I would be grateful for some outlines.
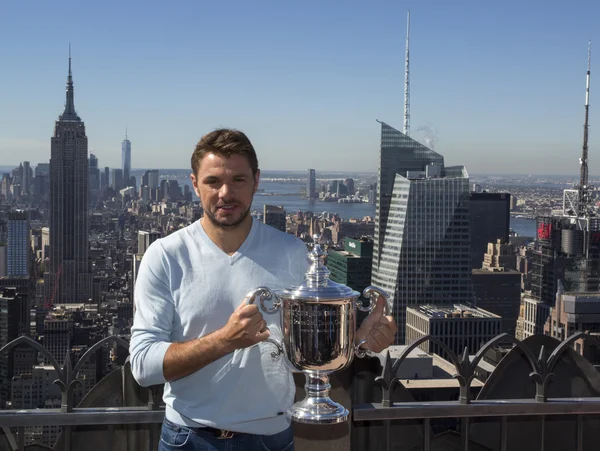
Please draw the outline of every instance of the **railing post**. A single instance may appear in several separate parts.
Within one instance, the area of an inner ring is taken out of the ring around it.
[[[17,428],[18,442],[18,447],[19,451],[24,451],[25,445],[25,427],[19,427]]]
[[[64,443],[64,451],[71,451],[71,438],[72,427],[70,426],[64,426],[63,429],[63,433],[65,438]]]
[[[506,416],[502,416],[504,417],[501,417],[501,432],[500,447],[500,451],[507,451],[508,431],[508,419]]]
[[[393,367],[390,355],[388,350],[386,350],[384,363],[381,375],[375,378],[375,382],[381,386],[382,390],[382,405],[385,407],[389,407],[393,406],[393,399],[392,401],[393,390],[398,380],[393,373]]]
[[[157,410],[159,406],[158,402],[158,398],[159,398],[158,394],[160,391],[160,387],[158,386],[150,386],[149,389],[149,394],[148,409],[151,410]]]
[[[59,375],[59,379],[54,382],[56,384],[61,388],[61,410],[67,413],[72,412],[74,405],[73,394],[73,390],[76,385],[81,384],[81,381],[75,378],[74,371],[71,364],[70,353],[71,352],[67,351],[63,368]]]
[[[471,418],[467,417],[466,418],[462,418],[461,423],[461,433],[463,445],[463,451],[468,451],[469,449],[470,435],[470,419]]]
[[[577,451],[583,451],[583,416],[581,415],[577,415],[577,442],[576,447],[577,445]]]
[[[537,371],[530,373],[530,377],[535,381],[536,385],[536,394],[535,399],[539,402],[547,402],[547,395],[546,390],[548,382],[555,376],[551,371],[548,366],[548,362],[546,358],[546,352],[544,346],[541,346],[540,353],[538,358],[537,367]]]
[[[427,418],[428,419],[424,419],[423,424],[424,429],[423,440],[423,451],[430,451],[431,449],[431,420]]]
[[[540,415],[539,419],[540,423],[540,451],[545,451],[545,415]]]
[[[470,386],[474,377],[475,368],[471,364],[467,347],[465,347],[462,355],[459,361],[458,373],[454,376],[459,383],[459,402],[462,404],[469,404],[471,400],[470,391]]]

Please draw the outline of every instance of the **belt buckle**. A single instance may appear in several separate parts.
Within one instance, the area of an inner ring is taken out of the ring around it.
[[[234,434],[234,432],[226,430],[221,429],[220,432],[220,437],[219,435],[218,439],[229,439],[233,438]]]

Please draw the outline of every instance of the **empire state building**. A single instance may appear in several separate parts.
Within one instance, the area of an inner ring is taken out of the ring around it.
[[[54,135],[51,139],[50,178],[50,259],[45,276],[45,305],[60,303],[79,303],[88,302],[91,292],[92,277],[89,259],[88,180],[89,175],[88,164],[88,143],[83,122],[77,114],[74,105],[74,93],[71,69],[71,58],[69,54],[69,67],[66,92],[66,101],[64,110],[55,123]]]

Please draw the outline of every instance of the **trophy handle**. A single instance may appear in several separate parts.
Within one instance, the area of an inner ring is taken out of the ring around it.
[[[272,313],[276,311],[281,308],[281,302],[274,293],[273,293],[266,287],[259,287],[247,294],[248,299],[247,305],[253,304],[255,301],[257,296],[260,296],[260,305],[263,310],[268,313]],[[265,303],[265,299],[275,298],[275,300],[271,306],[267,306]]]
[[[272,313],[278,310],[282,306],[281,302],[274,293],[273,293],[266,287],[259,287],[247,294],[248,300],[247,305],[253,304],[255,301],[258,295],[260,300],[260,305],[263,310],[268,313]],[[276,346],[277,350],[271,353],[272,358],[276,359],[279,355],[284,354],[284,349],[282,344],[276,340],[271,338],[264,340]],[[265,299],[269,299],[274,297],[276,299],[270,307],[265,304]]]
[[[366,356],[367,352],[368,351],[360,347],[364,344],[368,342],[367,341],[366,339],[362,339],[359,343],[355,345],[355,349],[354,349],[356,357],[360,358],[364,358]]]
[[[360,311],[372,313],[376,306],[380,296],[384,296],[383,297],[385,301],[384,308],[384,315],[389,315],[389,311],[388,296],[386,292],[379,288],[373,286],[369,286],[363,290],[363,296],[370,298],[370,304],[365,308],[361,302],[357,300],[357,307]],[[360,347],[368,341],[365,338],[355,345],[355,354],[358,358],[362,358],[366,356],[368,351]]]
[[[389,311],[388,296],[386,292],[379,288],[374,286],[367,286],[363,291],[363,296],[370,298],[370,303],[368,307],[364,307],[360,301],[357,301],[357,307],[360,311],[365,312],[371,313],[374,309],[377,304],[379,297],[383,296],[385,300],[384,311],[384,315],[389,315]]]

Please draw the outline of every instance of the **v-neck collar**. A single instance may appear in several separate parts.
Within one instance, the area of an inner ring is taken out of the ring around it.
[[[257,220],[251,217],[252,221],[251,229],[243,242],[236,252],[231,255],[228,254],[219,247],[208,235],[201,224],[201,219],[197,220],[197,227],[202,238],[216,255],[223,259],[228,260],[229,264],[232,265],[243,256],[246,250],[251,244],[258,229]]]

